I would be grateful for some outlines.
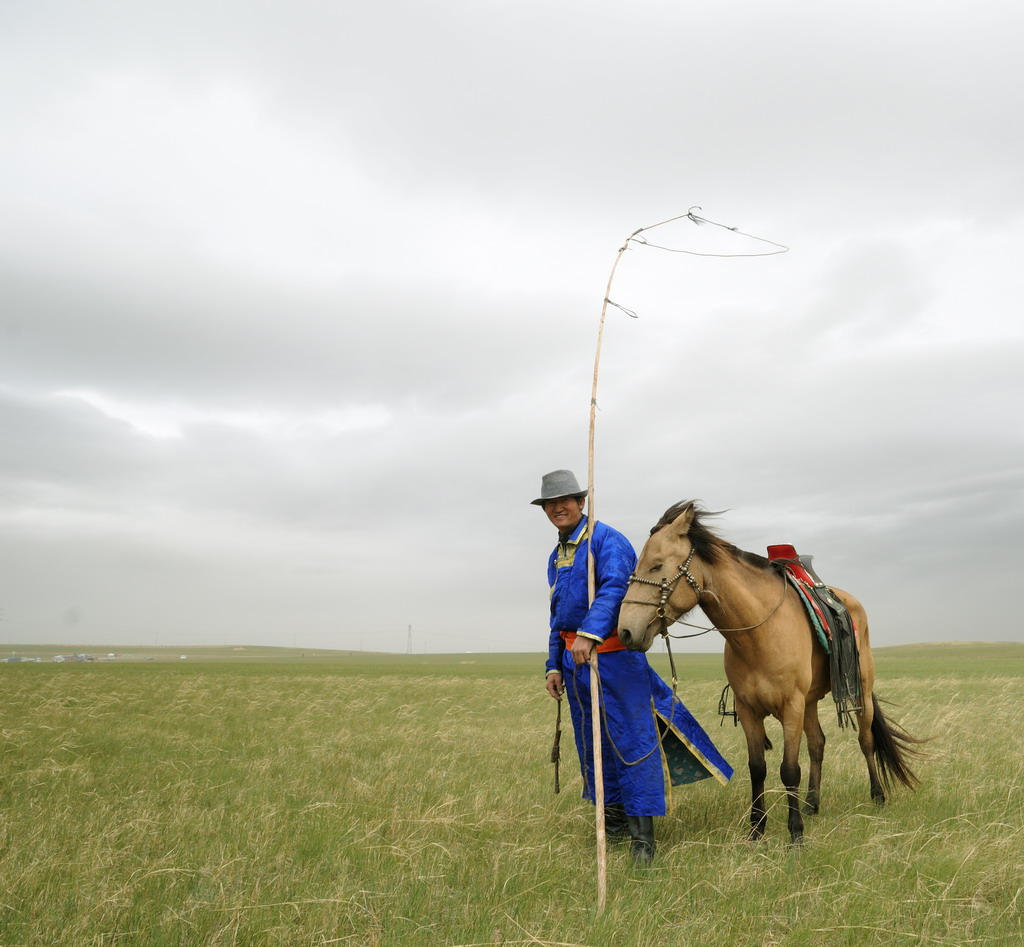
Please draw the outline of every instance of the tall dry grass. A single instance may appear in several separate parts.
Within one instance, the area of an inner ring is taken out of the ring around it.
[[[729,788],[704,783],[676,790],[676,812],[658,823],[659,852],[653,870],[634,870],[625,851],[610,851],[608,909],[596,917],[592,809],[579,800],[579,777],[568,740],[561,795],[553,795],[549,754],[554,718],[532,655],[298,663],[0,666],[0,945],[489,945],[728,944],[732,945],[1019,944],[1024,860],[1024,649],[1008,646],[991,667],[939,648],[905,662],[879,651],[879,694],[899,703],[886,710],[916,735],[935,735],[918,794],[899,792],[885,810],[871,805],[856,739],[829,724],[822,813],[808,822],[807,843],[797,851],[786,845],[784,796],[772,772],[768,836],[756,847],[745,842],[748,789],[740,730],[719,726],[715,710],[722,681],[716,660],[690,659],[680,668],[685,699],[738,770]]]

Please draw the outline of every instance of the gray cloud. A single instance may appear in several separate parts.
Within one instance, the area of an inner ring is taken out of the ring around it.
[[[546,618],[543,566],[551,529],[529,502],[544,471],[571,464],[583,478],[596,325],[610,265],[628,233],[699,205],[710,219],[792,246],[782,257],[698,258],[635,245],[622,259],[611,297],[641,318],[609,310],[598,400],[597,509],[639,545],[662,509],[687,496],[724,510],[722,531],[747,549],[787,540],[815,554],[821,573],[867,602],[877,643],[971,637],[1020,639],[1001,619],[994,590],[1015,578],[1023,515],[1024,451],[1013,411],[1021,401],[1020,252],[1024,232],[1016,45],[1023,14],[1009,3],[866,5],[845,12],[804,2],[783,10],[750,4],[701,11],[658,3],[380,4],[359,9],[303,3],[261,11],[241,3],[130,4],[95,1],[10,7],[0,14],[0,110],[8,140],[0,169],[0,418],[8,445],[0,469],[0,600],[11,640],[242,642],[404,649],[410,624],[417,650],[541,649]],[[706,253],[757,253],[766,247],[740,234],[682,220],[646,234],[651,243]]]

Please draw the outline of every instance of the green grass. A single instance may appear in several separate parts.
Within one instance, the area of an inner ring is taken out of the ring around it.
[[[555,705],[543,694],[542,659],[536,655],[401,656],[227,648],[148,651],[154,662],[0,664],[0,945],[512,945],[716,945],[1014,944],[1022,942],[1024,815],[1024,645],[913,646],[877,650],[878,685],[888,713],[916,735],[933,735],[919,793],[898,792],[887,809],[871,806],[857,741],[823,712],[828,739],[821,815],[809,820],[803,848],[789,848],[775,753],[771,758],[769,835],[756,847],[744,842],[749,794],[741,732],[715,714],[723,678],[718,655],[688,655],[677,660],[684,699],[738,770],[729,788],[705,783],[675,789],[675,812],[657,823],[659,850],[655,868],[638,872],[621,849],[609,850],[608,908],[596,916],[592,808],[579,800],[579,777],[570,740],[563,739],[562,794],[553,795],[549,756]],[[667,675],[667,659],[657,654],[653,663]]]

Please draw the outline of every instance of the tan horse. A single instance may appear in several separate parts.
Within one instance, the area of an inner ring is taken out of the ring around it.
[[[737,716],[745,734],[752,791],[750,839],[762,837],[767,819],[764,803],[765,750],[771,748],[763,722],[770,714],[782,723],[784,744],[780,775],[788,797],[788,826],[792,842],[799,843],[804,832],[798,797],[801,774],[799,756],[802,734],[807,736],[810,765],[804,811],[811,814],[819,810],[821,771],[825,740],[818,716],[818,702],[831,690],[829,658],[814,635],[803,605],[775,562],[740,549],[719,538],[701,519],[709,514],[691,501],[673,505],[653,528],[636,567],[620,611],[618,636],[629,649],[647,651],[658,633],[667,633],[667,626],[699,604],[725,639],[724,667],[734,694]],[[831,589],[848,608],[857,630],[863,707],[856,715],[859,744],[867,764],[872,799],[881,806],[895,781],[913,789],[919,781],[907,763],[918,741],[883,716],[873,691],[874,675],[866,612],[857,599],[841,590]]]

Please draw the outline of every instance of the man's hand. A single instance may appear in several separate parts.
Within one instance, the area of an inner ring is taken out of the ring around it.
[[[595,640],[585,637],[581,635],[577,635],[571,646],[571,654],[576,665],[581,666],[589,663],[592,652],[597,643]]]
[[[559,672],[551,673],[546,676],[546,688],[551,697],[557,700],[560,700],[564,691],[564,683],[562,674]]]

